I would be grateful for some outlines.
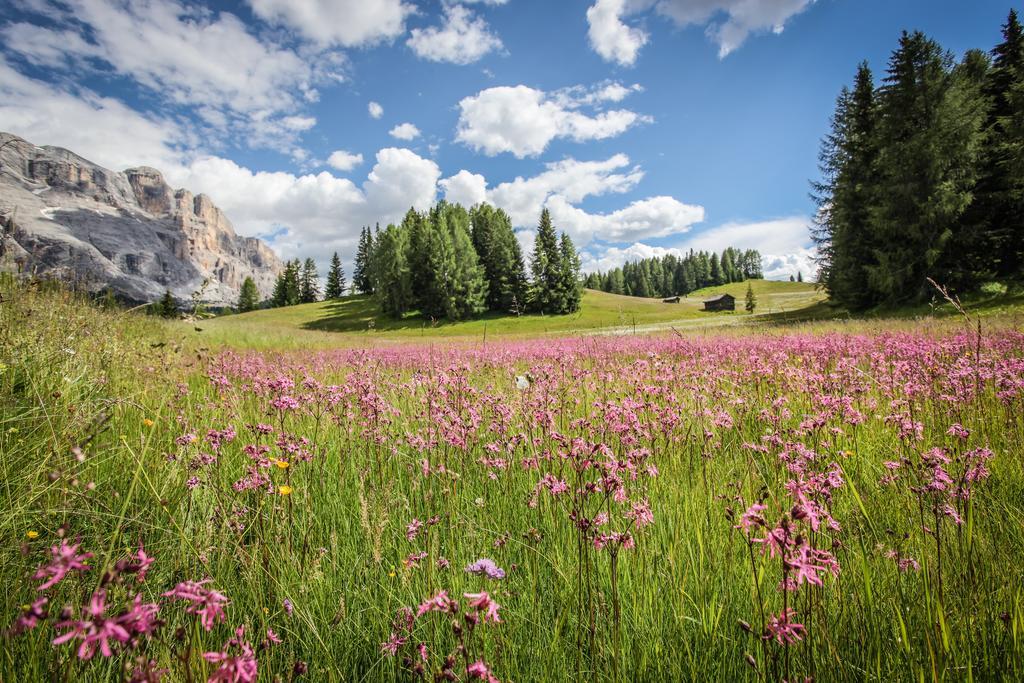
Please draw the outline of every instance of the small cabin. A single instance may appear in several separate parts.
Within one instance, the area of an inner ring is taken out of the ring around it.
[[[722,294],[703,301],[705,311],[735,311],[735,297],[728,294]]]
[[[680,296],[676,296],[672,297],[663,299],[663,303],[676,303],[676,304],[680,303]]]

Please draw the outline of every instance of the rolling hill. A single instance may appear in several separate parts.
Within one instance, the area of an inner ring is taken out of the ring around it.
[[[709,296],[727,292],[737,297],[737,305],[741,310],[747,283],[735,283],[696,291],[676,304],[665,304],[660,300],[617,295],[586,289],[581,310],[574,314],[554,316],[532,315],[519,316],[488,314],[473,320],[456,322],[431,321],[414,314],[398,321],[381,315],[375,302],[368,296],[351,296],[336,300],[222,316],[203,322],[201,326],[209,341],[253,348],[298,348],[369,344],[385,341],[456,338],[464,340],[554,334],[606,334],[656,331],[660,329],[714,327],[769,320],[776,316],[811,317],[821,314],[820,305],[824,297],[813,284],[755,280],[751,281],[758,299],[758,307],[753,317],[744,311],[709,313],[702,311],[702,301]]]

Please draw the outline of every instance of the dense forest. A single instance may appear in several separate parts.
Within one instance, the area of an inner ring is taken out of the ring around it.
[[[680,257],[671,254],[626,263],[622,266],[603,273],[597,272],[589,274],[585,280],[585,287],[612,293],[641,297],[653,297],[664,298],[687,294],[695,290],[710,286],[763,278],[761,255],[757,250],[740,250],[729,246],[722,254],[690,251],[687,255]]]
[[[879,86],[866,62],[858,67],[852,87],[844,87],[838,97],[829,135],[823,140],[820,161],[822,179],[812,184],[819,209],[814,237],[819,250],[819,279],[833,300],[853,310],[922,300],[929,295],[929,278],[958,292],[969,291],[990,280],[1019,280],[1024,264],[1024,38],[1016,12],[1011,10],[1003,29],[1003,40],[989,54],[971,49],[959,61],[922,32],[903,33]]]
[[[375,296],[383,313],[398,318],[416,310],[426,318],[457,320],[469,318],[485,312],[562,314],[578,311],[581,302],[580,261],[570,236],[564,233],[559,236],[546,209],[542,212],[529,265],[530,278],[508,214],[485,203],[467,210],[463,206],[442,201],[425,213],[410,209],[400,224],[361,230],[351,283],[354,291]],[[278,279],[272,302],[275,307],[317,301],[320,295],[315,263],[307,258],[304,264],[297,260],[289,262]],[[333,256],[324,298],[339,298],[345,287],[345,278],[337,254]]]

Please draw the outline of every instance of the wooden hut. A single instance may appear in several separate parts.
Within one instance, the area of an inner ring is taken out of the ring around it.
[[[728,294],[722,294],[717,296],[709,298],[703,302],[705,311],[735,311],[735,297]]]
[[[663,299],[663,303],[676,303],[676,304],[680,303],[680,296],[676,296]]]

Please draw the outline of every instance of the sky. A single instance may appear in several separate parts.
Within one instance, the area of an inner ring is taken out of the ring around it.
[[[62,146],[115,171],[142,165],[157,167],[173,186],[209,194],[242,234],[263,237],[283,258],[314,257],[323,269],[336,250],[350,272],[361,226],[398,222],[409,208],[426,209],[441,198],[470,205],[486,200],[509,213],[526,254],[544,207],[582,252],[584,271],[607,270],[628,260],[695,249],[756,248],[763,254],[768,278],[813,273],[810,182],[818,177],[817,156],[838,93],[865,59],[880,79],[902,30],[922,30],[958,57],[970,48],[992,49],[1012,2],[981,0],[254,0],[197,3],[185,0],[0,0],[0,128],[40,145]]]

